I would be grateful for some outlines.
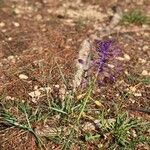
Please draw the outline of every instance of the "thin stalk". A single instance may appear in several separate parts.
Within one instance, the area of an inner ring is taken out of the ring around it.
[[[83,105],[83,106],[77,119],[72,128],[70,132],[70,134],[67,141],[66,142],[63,146],[63,149],[66,150],[67,149],[73,135],[74,134],[76,125],[78,125],[84,111],[86,106],[91,94],[92,90],[91,85],[90,88],[88,92],[84,102]]]

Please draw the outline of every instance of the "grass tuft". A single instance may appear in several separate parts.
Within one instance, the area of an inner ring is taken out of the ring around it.
[[[150,24],[150,18],[142,13],[140,10],[132,10],[132,11],[125,13],[123,17],[122,22],[126,24],[134,24],[139,25],[146,24]]]
[[[100,127],[104,136],[107,135],[109,139],[109,148],[112,149],[120,148],[125,149],[135,149],[135,148],[141,141],[146,142],[147,142],[147,140],[141,132],[144,131],[144,128],[142,129],[143,124],[144,124],[146,125],[144,126],[149,128],[149,124],[147,123],[142,123],[142,122],[136,119],[130,118],[127,112],[123,112],[125,113],[119,113],[115,118],[111,119],[106,119],[104,114],[103,112],[100,116]]]
[[[25,103],[17,103],[18,107],[16,108],[18,112],[18,114],[17,115],[12,113],[10,110],[12,109],[10,108],[11,109],[7,109],[3,107],[3,109],[1,113],[1,117],[0,115],[2,122],[2,124],[5,125],[10,128],[11,127],[19,128],[29,132],[34,135],[36,142],[39,147],[44,146],[44,145],[41,139],[36,133],[34,130],[33,125],[32,127],[33,123],[37,123],[39,121],[43,119],[43,117],[39,109],[37,108],[34,112],[32,107]],[[19,118],[18,116],[19,114]]]

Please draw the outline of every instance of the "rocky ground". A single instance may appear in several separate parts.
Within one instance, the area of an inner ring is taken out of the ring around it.
[[[104,87],[98,89],[94,89],[94,101],[87,107],[91,112],[95,104],[99,106],[102,104],[105,109],[109,111],[109,117],[114,117],[115,104],[123,110],[129,113],[130,117],[145,121],[150,121],[150,95],[149,91],[150,75],[150,49],[149,45],[150,39],[150,31],[149,22],[144,18],[150,16],[150,11],[149,0],[126,0],[122,1],[116,0],[105,1],[95,0],[78,0],[74,1],[70,0],[59,0],[55,1],[51,0],[0,0],[0,95],[1,106],[6,106],[11,113],[21,117],[16,106],[16,102],[26,102],[33,106],[39,107],[49,92],[53,94],[54,100],[57,93],[61,98],[61,102],[67,90],[72,87],[72,82],[76,69],[76,62],[82,41],[90,37],[91,40],[98,38],[101,39],[115,39],[119,44],[124,54],[123,67],[123,71],[114,84],[108,82]],[[12,127],[6,128],[2,120],[0,123],[0,149],[5,150],[9,149],[16,150],[24,149],[31,150],[36,150],[41,148],[36,143],[36,136],[30,132],[25,131],[27,130]],[[64,122],[58,122],[60,115],[56,114],[57,118],[50,116],[49,120],[44,122],[38,121],[32,125],[35,129],[39,130],[40,134],[44,133],[41,128],[47,132],[46,127],[59,126],[65,126]],[[83,142],[82,138],[80,144],[73,143],[71,149],[99,149],[98,145],[100,146],[104,145],[103,149],[108,149],[109,135],[106,135],[106,141],[97,142]],[[57,141],[51,140],[43,140],[44,145],[41,149],[62,149],[63,143]],[[145,15],[139,17],[136,22],[133,18],[124,18],[124,14],[134,10],[139,10]],[[143,150],[150,149],[147,141],[146,143],[137,145],[135,149]],[[77,99],[85,94],[79,89],[77,94]],[[82,119],[82,124],[86,125],[89,119]],[[143,133],[148,136],[150,132],[149,130]],[[94,113],[87,112],[93,117]],[[69,126],[73,126],[70,122]],[[115,15],[120,16],[115,18]],[[102,110],[101,106],[99,109]]]

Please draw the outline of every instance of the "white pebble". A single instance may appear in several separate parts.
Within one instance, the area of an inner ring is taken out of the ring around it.
[[[17,8],[15,10],[14,8],[14,12],[17,14],[20,14],[20,10]]]
[[[13,22],[13,24],[15,27],[19,27],[21,25],[17,22]]]
[[[5,99],[8,100],[14,100],[15,98],[10,96],[6,96]]]
[[[58,85],[54,85],[55,88],[60,88],[60,86]]]
[[[148,71],[147,70],[143,70],[142,73],[142,75],[146,76],[149,75]]]
[[[49,87],[42,87],[38,89],[45,92],[51,92],[53,90]]]
[[[141,93],[132,93],[135,95],[133,96],[140,97],[143,95]]]
[[[4,22],[0,22],[0,27],[4,27],[5,25],[5,23]]]
[[[139,58],[139,62],[143,64],[146,63],[146,60],[141,58]]]
[[[11,60],[15,58],[13,55],[10,55],[10,57],[9,55],[7,59],[10,60]]]
[[[8,30],[5,29],[0,30],[4,33]]]
[[[9,36],[8,41],[12,41],[12,37],[10,37]]]
[[[120,61],[124,61],[124,58],[122,57],[116,57],[116,59]]]
[[[149,28],[149,25],[144,24],[143,23],[142,28],[147,29]]]
[[[130,100],[133,105],[136,101],[134,99],[130,99]]]
[[[86,131],[94,131],[95,130],[95,126],[91,123],[90,122],[86,122],[83,126],[83,130]]]
[[[116,67],[114,65],[110,64],[108,64],[108,67],[112,68]]]
[[[131,86],[133,87],[130,87],[130,91],[133,92],[135,92],[137,90],[135,86]]]
[[[149,48],[148,45],[144,45],[146,46],[143,46],[143,51],[149,50],[147,49]]]
[[[15,57],[13,55],[9,55],[11,56],[8,56],[7,60],[8,58],[8,62],[9,60],[11,63],[15,63],[16,61]]]
[[[28,79],[28,76],[24,75],[25,74],[20,74],[19,77],[20,79],[24,79],[24,80]]]
[[[38,90],[28,93],[32,98],[39,97],[41,94],[42,93]]]
[[[38,88],[38,86],[36,84],[34,87],[34,90],[37,90]]]
[[[124,59],[128,61],[130,60],[130,56],[128,54],[124,54]]]
[[[39,21],[43,18],[42,17],[39,13],[36,17],[36,20]]]

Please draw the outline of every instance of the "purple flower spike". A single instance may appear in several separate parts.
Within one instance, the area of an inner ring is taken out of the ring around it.
[[[123,63],[116,58],[117,57],[121,57],[123,56],[123,52],[122,51],[118,46],[117,42],[114,40],[110,40],[99,40],[95,41],[95,50],[91,55],[91,59],[90,66],[87,71],[86,74],[83,79],[81,85],[81,87],[86,87],[86,86],[88,82],[95,72],[97,73],[98,71],[97,84],[99,86],[105,86],[108,84],[112,84],[116,82],[117,77],[121,74],[123,66]],[[84,64],[85,63],[84,60],[79,58],[78,61],[80,64]]]
[[[113,41],[109,40],[110,41],[97,41],[96,44],[96,51],[97,51],[99,56],[97,64],[99,66],[98,69],[99,67],[99,72],[101,72],[102,71],[106,61],[107,61],[108,57],[110,53],[110,49],[112,45]]]
[[[116,76],[120,73],[118,73],[120,69],[119,70],[120,66],[121,63],[117,61],[116,57],[121,56],[122,54],[122,52],[114,40],[106,40],[102,41],[98,40],[97,39],[96,44],[97,57],[94,65],[93,65],[95,69],[99,71],[99,83],[104,83],[104,84],[109,82],[110,83],[114,83],[116,79]]]

